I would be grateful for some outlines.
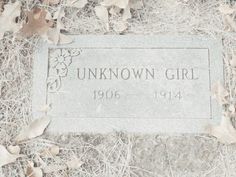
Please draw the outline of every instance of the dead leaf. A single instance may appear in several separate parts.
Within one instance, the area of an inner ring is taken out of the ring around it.
[[[55,156],[59,154],[60,148],[57,146],[53,146],[51,147],[46,149],[41,152],[40,155],[45,156]]]
[[[5,147],[1,145],[0,146],[0,167],[4,166],[11,163],[15,162],[16,160],[17,159],[24,156],[25,155],[17,155],[9,153]]]
[[[21,27],[21,25],[20,23],[16,23],[16,18],[20,16],[21,10],[21,2],[19,1],[14,2],[16,3],[10,3],[5,5],[4,8],[5,9],[2,13],[0,17],[0,39],[4,38],[3,37],[5,32],[9,31],[15,33],[19,31]]]
[[[221,122],[222,123],[218,126],[211,126],[207,128],[208,133],[213,136],[217,138],[221,143],[227,144],[231,144],[236,143],[236,131],[232,124],[232,123],[229,117],[223,116]]]
[[[109,25],[108,20],[109,22],[108,15],[108,11],[106,7],[102,6],[96,6],[95,8],[95,12],[98,18],[103,21],[106,25],[107,30],[109,30]]]
[[[131,18],[132,17],[130,12],[130,8],[129,5],[124,9],[123,16],[122,17],[124,21]]]
[[[130,8],[135,9],[142,9],[144,7],[143,0],[130,0],[129,3]]]
[[[109,14],[114,15],[116,15],[120,13],[121,11],[121,9],[115,6],[113,8],[112,6],[109,10]]]
[[[232,30],[236,32],[236,23],[233,18],[234,17],[229,16],[231,15],[227,15],[226,14],[225,19],[227,23],[231,28]]]
[[[52,107],[52,105],[50,104],[45,104],[47,105],[43,105],[39,110],[41,112],[48,112]]]
[[[33,162],[29,162],[29,165],[27,166],[26,173],[26,177],[43,177],[43,173],[41,168],[39,167],[34,167],[34,163]]]
[[[101,5],[104,6],[116,6],[120,8],[124,9],[128,6],[129,0],[103,0],[105,1],[101,2]]]
[[[83,162],[79,159],[77,158],[79,157],[73,156],[71,160],[67,162],[66,163],[68,167],[68,168],[72,169],[76,169],[80,168],[83,164]]]
[[[223,4],[219,6],[219,10],[222,14],[226,15],[234,13],[236,10],[236,8],[235,7],[231,7],[231,6],[227,4]]]
[[[230,65],[233,67],[236,67],[236,56],[233,50],[232,53],[232,57],[230,61]]]
[[[60,3],[60,0],[42,0],[42,2],[43,4],[56,5]]]
[[[32,10],[27,13],[28,21],[27,23],[23,24],[23,26],[21,30],[21,34],[26,37],[29,37],[35,35],[41,35],[41,36],[46,34],[51,26],[52,26],[53,22],[46,20],[47,12],[46,10],[39,8],[33,8]]]
[[[2,14],[3,8],[4,3],[3,0],[0,0],[0,16]]]
[[[114,26],[114,30],[119,33],[121,33],[125,31],[128,27],[126,22],[122,21],[118,21]]]
[[[43,167],[43,172],[47,174],[48,173],[53,173],[58,171],[67,169],[67,166],[65,165],[60,165],[50,164],[52,165],[47,165]]]
[[[18,155],[19,153],[20,155],[20,150],[21,150],[19,146],[15,146],[11,145],[7,147],[8,151],[12,154]]]
[[[49,28],[48,32],[44,35],[42,37],[47,41],[50,43],[57,44],[55,45],[62,44],[68,44],[73,42],[73,39],[69,36],[67,36],[61,33],[61,30],[64,29],[65,29],[61,19],[65,16],[65,13],[63,8],[59,8],[54,14],[52,18],[57,20],[57,24],[56,27],[52,28]]]
[[[220,82],[219,82],[215,84],[212,89],[212,93],[214,98],[216,98],[217,101],[222,105],[227,103],[227,98],[229,95],[228,91],[224,88]]]
[[[79,8],[83,8],[88,2],[88,0],[68,0],[67,2],[67,6]]]
[[[40,119],[35,120],[30,124],[26,127],[22,129],[20,133],[16,138],[15,140],[18,142],[34,138],[42,135],[49,124],[51,120],[49,119],[51,118],[45,117]]]

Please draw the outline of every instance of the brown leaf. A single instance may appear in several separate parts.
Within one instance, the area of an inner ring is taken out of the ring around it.
[[[234,13],[236,10],[235,6],[231,6],[227,4],[223,4],[219,6],[219,10],[221,13],[226,15]]]
[[[219,101],[217,102],[222,105],[227,104],[227,99],[229,95],[228,91],[226,90],[220,82],[218,82],[213,86],[212,91],[213,97],[217,99],[215,100]]]
[[[40,154],[42,156],[49,157],[58,155],[60,151],[60,148],[59,147],[54,145],[54,146],[48,148],[43,150]]]
[[[12,154],[18,155],[19,153],[20,155],[20,147],[19,146],[15,146],[11,145],[7,147],[8,151]]]
[[[27,167],[26,172],[26,177],[43,177],[43,173],[41,168],[37,167],[34,167],[33,161],[32,163],[31,161]]]
[[[105,1],[101,2],[101,5],[106,6],[116,6],[123,9],[127,7],[129,2],[129,0],[103,0]]]
[[[39,119],[35,120],[26,127],[22,129],[18,136],[17,136],[15,140],[18,142],[34,138],[42,135],[49,124],[51,120],[49,119],[51,118],[46,117]]]
[[[106,7],[102,6],[96,6],[95,8],[95,12],[98,18],[103,21],[106,25],[107,30],[109,30],[109,20],[108,11]]]
[[[3,8],[4,3],[3,0],[0,0],[0,16],[2,14]]]
[[[76,156],[74,156],[67,162],[66,163],[69,169],[76,169],[80,168],[83,164],[83,162]]]
[[[66,6],[74,7],[78,8],[82,8],[89,2],[87,0],[68,0]]]
[[[43,4],[56,5],[60,3],[60,0],[42,0],[42,2]]]
[[[18,1],[14,2],[16,3],[10,3],[4,6],[4,10],[1,15],[0,18],[0,38],[1,40],[5,32],[10,31],[14,33],[18,32],[20,30],[21,26],[21,24],[20,23],[16,23],[16,18],[20,16],[21,8],[21,3]]]
[[[224,116],[223,115],[221,122],[221,124],[217,126],[209,126],[207,130],[209,134],[215,137],[222,143],[227,144],[231,144],[236,143],[236,131],[231,122],[230,117]]]
[[[9,153],[9,152],[4,146],[0,145],[0,168],[5,165],[15,162],[17,158],[23,157],[25,155],[13,154]]]
[[[26,37],[29,37],[35,35],[44,35],[48,32],[49,28],[54,24],[50,21],[46,20],[46,17],[47,13],[44,9],[38,8],[33,8],[32,10],[27,13],[28,21],[28,22],[24,24],[21,30],[21,34]]]

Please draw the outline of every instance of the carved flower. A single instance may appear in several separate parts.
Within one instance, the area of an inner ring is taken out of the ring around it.
[[[51,58],[50,63],[51,67],[56,69],[57,73],[60,77],[64,77],[66,76],[68,71],[68,67],[71,63],[72,61],[72,57],[68,50],[64,49],[59,49],[55,50],[55,51],[51,53]]]

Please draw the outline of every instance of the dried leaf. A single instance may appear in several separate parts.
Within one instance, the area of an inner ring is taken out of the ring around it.
[[[60,148],[57,146],[53,146],[44,150],[40,153],[42,156],[55,156],[59,154]]]
[[[109,29],[109,28],[108,19],[109,21],[108,16],[108,12],[107,8],[106,8],[103,6],[96,6],[95,8],[95,12],[98,18],[103,21],[106,25],[107,29]]]
[[[121,9],[115,6],[113,8],[112,6],[109,10],[109,14],[114,15],[116,15],[120,13],[121,11]]]
[[[0,17],[0,39],[2,39],[4,35],[5,32],[9,31],[15,33],[19,31],[21,27],[21,24],[17,23],[16,22],[16,18],[20,16],[21,9],[21,5],[20,1],[16,1],[15,3],[10,3],[4,6],[4,10]]]
[[[47,105],[43,105],[39,110],[41,112],[47,112],[52,108],[51,105],[52,104],[45,104]]]
[[[55,14],[54,13],[53,19],[57,19],[57,24],[55,28],[49,28],[49,29],[46,35],[43,36],[44,39],[50,43],[57,44],[55,45],[60,44],[68,44],[74,41],[73,40],[70,36],[67,36],[61,33],[60,31],[63,29],[64,29],[64,25],[63,25],[61,20],[62,18],[63,16],[64,18],[65,13],[63,9],[61,8],[59,9],[58,10]]]
[[[15,162],[17,158],[23,157],[25,155],[17,155],[9,153],[5,147],[1,145],[0,146],[0,167],[1,167],[8,164]]]
[[[231,28],[232,30],[236,32],[236,23],[233,18],[234,17],[229,16],[231,15],[227,15],[226,14],[225,19],[227,23]]]
[[[44,167],[43,168],[43,172],[47,174],[48,173],[53,173],[58,171],[67,169],[67,166],[65,165],[57,165],[53,164],[51,165],[47,165]]]
[[[83,164],[83,162],[75,156],[73,157],[72,158],[70,161],[66,162],[66,163],[68,167],[68,168],[72,169],[76,169],[80,168]]]
[[[224,88],[220,82],[219,82],[215,84],[212,89],[213,97],[215,97],[218,102],[222,105],[227,103],[227,98],[229,95],[228,91]]]
[[[60,0],[42,0],[42,2],[43,4],[56,5],[60,3]]]
[[[124,17],[122,17],[124,21],[131,18],[132,17],[130,11],[130,7],[128,6],[124,9],[123,16]]]
[[[88,2],[88,0],[68,0],[67,5],[67,6],[79,8],[83,8]]]
[[[236,131],[232,124],[232,123],[229,117],[223,116],[221,122],[222,123],[218,126],[212,126],[208,127],[208,130],[207,130],[209,134],[215,137],[222,143],[227,144],[231,144],[236,143]]]
[[[73,42],[73,38],[69,36],[65,35],[61,33],[59,35],[59,40],[58,44],[68,44]]]
[[[26,177],[43,177],[43,173],[41,168],[39,167],[34,167],[33,161],[32,163],[31,161],[27,167],[26,172]]]
[[[127,23],[123,21],[121,21],[117,22],[114,26],[114,30],[119,33],[123,32],[128,28]]]
[[[230,61],[230,65],[233,67],[236,67],[236,56],[234,52],[232,50],[232,57]]]
[[[0,1],[0,16],[2,14],[4,2],[1,0]]]
[[[226,15],[234,13],[236,10],[236,8],[235,7],[231,7],[231,6],[227,4],[223,4],[219,6],[219,10],[221,13]]]
[[[106,6],[116,6],[120,8],[124,9],[128,6],[129,0],[103,0],[105,1],[101,2],[101,5]]]
[[[46,18],[47,14],[47,11],[43,9],[37,8],[33,8],[32,10],[27,13],[28,21],[28,22],[24,24],[21,30],[21,34],[26,37],[29,37],[35,35],[45,35],[48,31],[50,27],[53,23],[52,22],[47,20]]]
[[[142,9],[144,5],[143,2],[143,0],[130,0],[129,2],[130,8],[135,9]]]
[[[16,138],[15,140],[18,142],[21,141],[31,139],[42,135],[49,124],[50,122],[50,118],[46,117],[43,118],[35,120],[30,124],[26,127],[22,129],[20,133]]]
[[[11,145],[7,147],[8,151],[12,154],[14,154],[18,155],[19,154],[21,149],[20,148],[19,146],[13,146]]]

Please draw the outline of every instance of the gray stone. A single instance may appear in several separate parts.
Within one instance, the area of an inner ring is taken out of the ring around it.
[[[33,113],[35,118],[43,115],[39,110],[43,105],[50,104],[52,108],[47,114],[52,117],[52,122],[50,126],[50,130],[58,132],[106,132],[114,130],[135,132],[196,133],[203,132],[206,125],[217,121],[220,116],[220,109],[217,105],[216,101],[211,97],[211,88],[214,83],[223,78],[223,71],[222,52],[220,40],[196,36],[173,37],[167,36],[75,36],[76,40],[71,44],[62,46],[42,45],[36,55],[34,66]]]

